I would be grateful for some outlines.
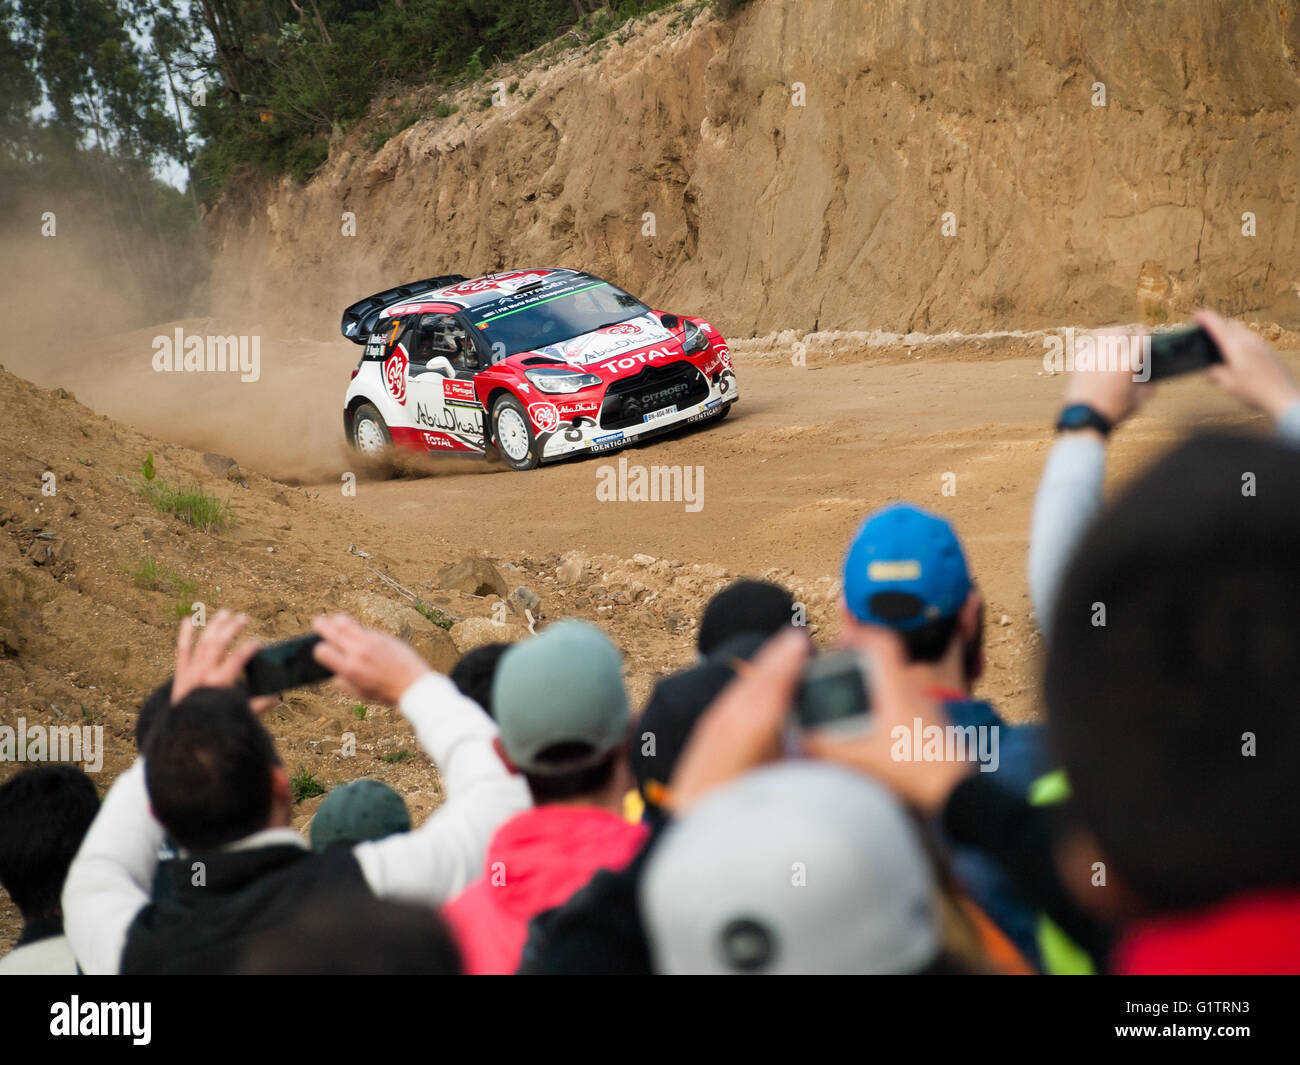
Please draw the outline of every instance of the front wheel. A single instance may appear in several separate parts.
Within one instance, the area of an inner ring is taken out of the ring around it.
[[[527,470],[535,468],[540,463],[540,454],[525,411],[521,403],[512,395],[504,395],[495,402],[492,409],[492,438],[499,454],[510,467],[516,470]]]

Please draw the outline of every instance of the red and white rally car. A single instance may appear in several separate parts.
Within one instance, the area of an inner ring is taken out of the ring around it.
[[[739,394],[725,341],[707,321],[654,311],[614,285],[581,271],[560,268],[515,271],[471,279],[458,275],[429,278],[380,292],[347,308],[342,319],[343,336],[366,347],[345,399],[344,423],[348,441],[365,455],[378,456],[394,446],[422,452],[483,454],[492,446],[512,468],[523,470],[576,453],[606,451],[688,423],[722,419]]]

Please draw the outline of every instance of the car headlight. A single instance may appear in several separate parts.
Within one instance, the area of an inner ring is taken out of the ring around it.
[[[533,369],[525,371],[526,378],[541,391],[550,394],[562,394],[573,393],[601,383],[601,378],[597,375],[589,373],[578,373],[559,368]]]
[[[682,349],[685,354],[693,354],[705,349],[708,344],[708,339],[702,330],[695,323],[685,320],[682,341]]]

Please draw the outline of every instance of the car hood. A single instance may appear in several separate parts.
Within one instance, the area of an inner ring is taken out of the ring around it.
[[[583,334],[565,341],[514,355],[507,360],[523,370],[525,361],[539,356],[557,359],[575,369],[598,370],[601,364],[650,348],[661,348],[668,357],[682,355],[679,336],[667,329],[655,315],[647,314],[630,320]],[[615,376],[630,366],[614,370]]]

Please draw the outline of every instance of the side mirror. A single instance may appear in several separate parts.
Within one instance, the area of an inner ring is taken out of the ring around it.
[[[675,315],[670,313],[660,314],[660,319],[663,326],[671,331],[676,330],[680,325],[680,319]]]

